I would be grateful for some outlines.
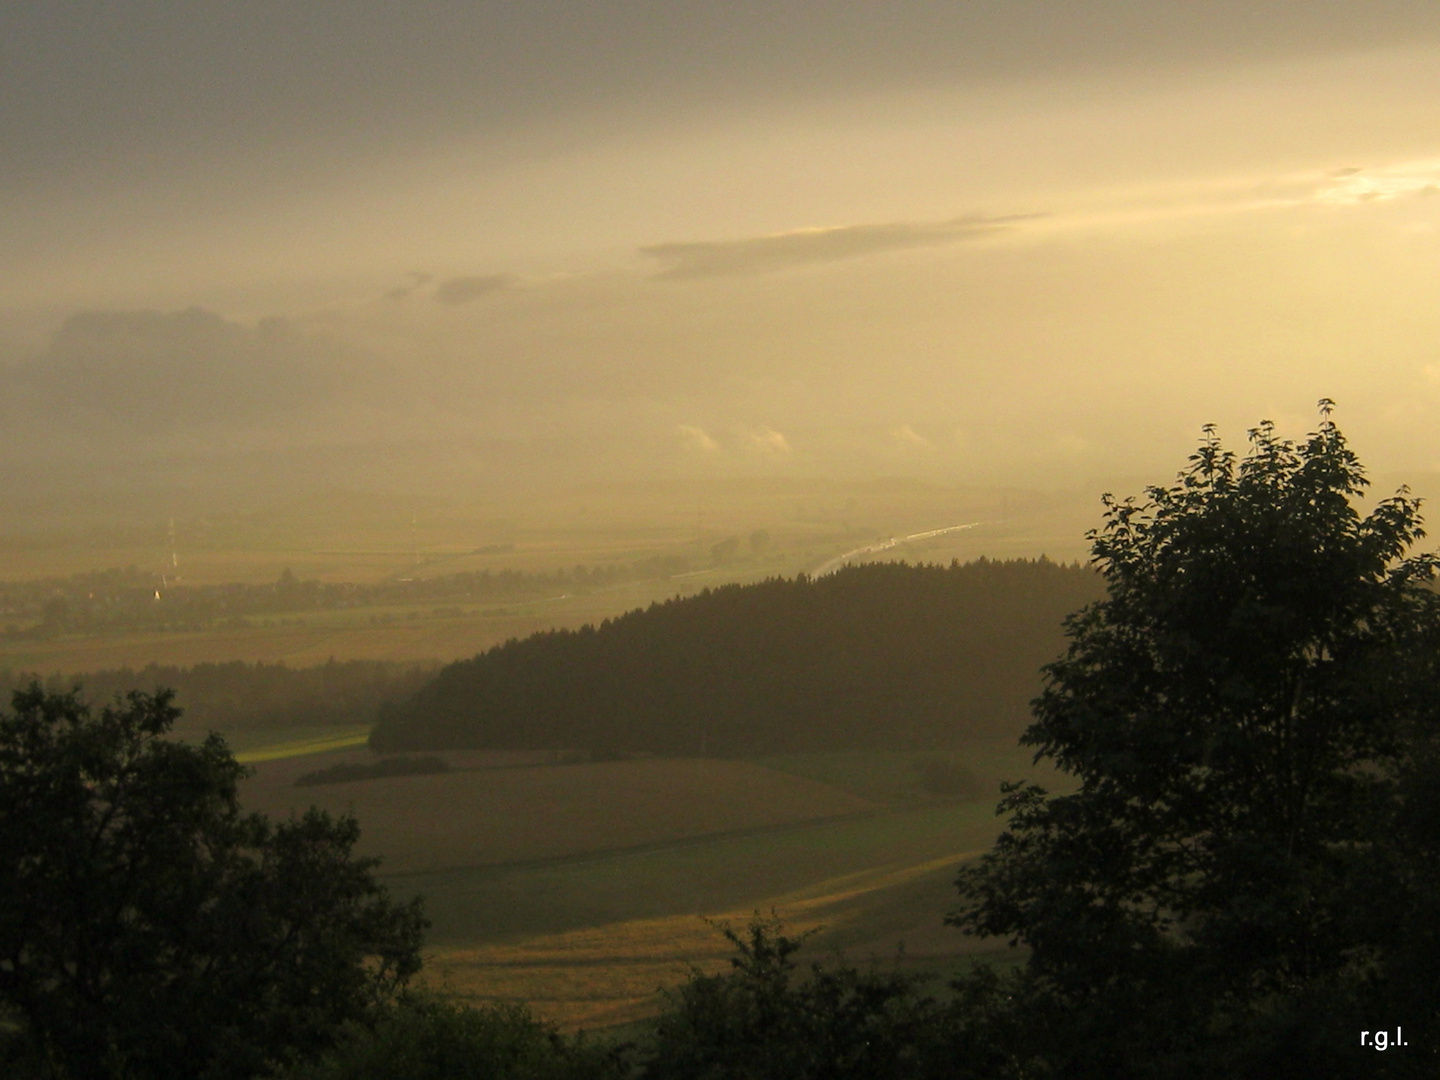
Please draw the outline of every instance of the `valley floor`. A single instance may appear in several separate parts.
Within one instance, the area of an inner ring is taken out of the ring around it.
[[[756,761],[657,758],[583,764],[553,764],[551,754],[451,753],[451,772],[312,787],[294,787],[294,778],[322,763],[364,758],[368,751],[346,750],[262,760],[244,792],[245,805],[280,817],[313,804],[356,815],[362,827],[362,852],[380,856],[386,885],[397,898],[423,894],[431,921],[424,982],[474,1001],[522,1001],[566,1028],[601,1028],[642,1019],[659,1010],[663,993],[697,971],[721,971],[731,950],[718,928],[773,914],[790,933],[815,932],[801,958],[847,960],[942,974],[984,957],[1005,962],[1011,955],[1003,944],[970,940],[942,923],[955,898],[952,881],[958,864],[987,850],[1002,826],[993,813],[999,779],[1030,773],[1028,755],[1005,743],[984,743],[953,755],[977,776],[979,797],[960,799],[929,796],[918,786],[916,764],[935,755],[905,753],[792,755]]]

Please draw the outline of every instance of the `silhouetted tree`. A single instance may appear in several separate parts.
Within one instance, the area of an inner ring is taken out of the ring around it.
[[[1353,502],[1368,482],[1322,401],[1322,424],[1299,446],[1278,438],[1268,422],[1250,433],[1250,453],[1238,460],[1210,430],[1174,487],[1151,487],[1146,502],[1106,500],[1106,523],[1091,539],[1109,594],[1068,620],[1069,652],[1045,669],[1048,680],[1023,741],[1080,781],[1076,793],[1055,797],[1033,784],[1011,787],[1001,806],[1011,822],[992,853],[959,874],[962,908],[949,919],[973,934],[1007,936],[1031,949],[1022,990],[1030,996],[1031,1042],[1046,1040],[1058,1076],[1375,1076],[1377,1069],[1435,1075],[1440,952],[1433,927],[1440,803],[1434,796],[1440,605],[1430,587],[1437,560],[1406,553],[1422,534],[1419,502],[1403,491],[1361,516]],[[1411,1045],[1383,1054],[1358,1047],[1361,1030],[1401,1026]]]
[[[0,1064],[13,1074],[71,1077],[247,1077],[326,1048],[344,1022],[362,1019],[388,1000],[419,967],[420,904],[393,905],[373,877],[374,861],[351,856],[359,830],[353,818],[334,820],[317,811],[277,825],[239,810],[236,786],[244,771],[217,735],[195,747],[163,738],[178,715],[167,692],[131,694],[94,714],[75,694],[54,694],[36,685],[14,693],[12,713],[0,716]]]
[[[805,937],[787,937],[776,922],[755,918],[743,935],[728,927],[722,931],[735,949],[730,972],[717,975],[697,974],[672,995],[657,1024],[654,1047],[642,1073],[646,1080],[842,1080],[919,1080],[923,1077],[960,1075],[947,1067],[943,1073],[932,1070],[935,1036],[941,1029],[942,1010],[934,999],[918,992],[918,979],[900,973],[862,970],[843,964],[828,968],[813,964],[808,973],[798,973],[792,959]]]
[[[388,1010],[376,1025],[349,1029],[337,1047],[315,1063],[308,1063],[283,1074],[283,1080],[625,1080],[632,1075],[624,1047],[609,1047],[578,1037],[563,1037],[552,1024],[536,1019],[523,1005],[497,1005],[476,1008],[442,998],[419,995],[410,997]]]

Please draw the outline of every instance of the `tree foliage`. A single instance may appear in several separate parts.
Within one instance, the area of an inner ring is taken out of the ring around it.
[[[1061,646],[1060,619],[1101,591],[1093,571],[1043,560],[937,565],[876,564],[848,568],[822,578],[774,579],[748,586],[726,586],[629,613],[595,627],[541,633],[447,667],[410,699],[384,709],[371,746],[384,752],[472,747],[731,754],[863,749],[928,749],[972,734],[1013,733],[1025,720],[1027,699],[1038,689],[1037,670]]]
[[[974,934],[1005,936],[1030,948],[1029,986],[1047,993],[1061,1020],[1050,1025],[1061,1076],[1343,1075],[1346,1068],[1376,1069],[1375,1050],[1356,1051],[1360,1029],[1405,1026],[1414,1045],[1391,1054],[1388,1067],[1437,1061],[1421,1032],[1435,1032],[1437,961],[1433,929],[1437,810],[1434,792],[1440,607],[1431,588],[1435,557],[1407,554],[1422,532],[1419,502],[1403,490],[1362,515],[1355,505],[1368,481],[1323,402],[1322,424],[1298,446],[1278,437],[1269,423],[1253,430],[1243,459],[1222,447],[1211,428],[1174,486],[1148,488],[1146,501],[1106,499],[1106,524],[1091,537],[1108,595],[1067,620],[1069,651],[1050,666],[1024,742],[1080,781],[1075,793],[1055,797],[1033,784],[1012,786],[1000,807],[1011,819],[994,852],[959,875],[963,906],[950,920]]]
[[[150,664],[138,669],[121,668],[47,677],[42,684],[53,693],[62,693],[81,682],[92,702],[104,702],[138,689],[148,691],[161,686],[174,690],[174,701],[183,711],[174,730],[198,738],[210,731],[268,733],[275,742],[297,727],[336,727],[370,725],[383,703],[408,697],[432,677],[434,667],[383,661],[331,659],[325,664],[295,668],[280,662],[203,662],[190,666]],[[14,690],[28,688],[37,676],[0,670],[0,700],[8,701]]]
[[[351,817],[335,820],[317,811],[276,825],[239,809],[236,785],[244,773],[217,735],[195,747],[163,738],[178,715],[168,692],[134,693],[95,713],[74,694],[51,694],[37,685],[15,693],[10,715],[0,715],[0,1007],[10,1022],[4,1050],[10,1069],[73,1077],[243,1077],[325,1048],[343,1022],[359,1019],[390,998],[418,968],[423,920],[417,903],[397,907],[373,879],[374,861],[351,856],[359,828]]]
[[[302,1065],[284,1074],[284,1080],[623,1080],[630,1075],[624,1046],[609,1046],[559,1034],[554,1026],[537,1019],[520,1005],[469,1006],[437,997],[413,994],[389,1009],[375,1025],[349,1028],[336,1048],[318,1061]]]
[[[717,975],[696,974],[674,994],[658,1023],[655,1043],[644,1070],[645,1080],[812,1080],[852,1077],[874,1080],[919,1080],[923,1077],[960,1075],[949,1069],[934,1071],[936,1036],[941,1030],[941,1008],[933,998],[918,993],[917,979],[897,973],[815,965],[802,976],[793,958],[805,939],[787,936],[777,922],[756,917],[743,934],[727,926],[722,932],[735,948],[729,972]]]

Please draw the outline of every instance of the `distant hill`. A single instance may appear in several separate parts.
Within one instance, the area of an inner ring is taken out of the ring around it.
[[[189,667],[151,664],[140,669],[122,668],[52,676],[42,680],[51,691],[64,692],[79,684],[87,700],[102,705],[134,689],[151,692],[163,686],[175,690],[175,704],[185,710],[175,732],[193,738],[218,729],[231,738],[270,731],[275,739],[297,729],[356,726],[372,723],[383,702],[406,699],[427,682],[436,668],[382,661],[355,660],[338,662],[333,659],[324,665],[293,669],[282,663],[200,663]],[[32,674],[0,669],[0,701],[8,702],[10,693],[38,678]]]
[[[1042,560],[982,561],[944,566],[889,563],[851,567],[818,579],[802,577],[727,586],[631,612],[595,627],[541,633],[447,666],[412,696],[383,707],[370,744],[381,753],[406,750],[583,748],[598,754],[621,752],[728,755],[849,749],[942,749],[974,736],[1015,733],[1028,719],[1028,701],[1039,691],[1039,668],[1063,650],[1062,618],[1103,594],[1103,583],[1094,570]]]

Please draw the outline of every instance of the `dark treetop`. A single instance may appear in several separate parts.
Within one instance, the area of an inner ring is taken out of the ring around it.
[[[1023,741],[1081,781],[1076,793],[1055,798],[1033,785],[1013,786],[1001,807],[1011,822],[992,853],[959,876],[963,907],[950,919],[971,933],[1006,936],[1030,947],[1030,989],[1047,995],[1070,1038],[1065,1076],[1188,1075],[1176,1062],[1199,1054],[1213,1075],[1243,1075],[1239,1058],[1225,1065],[1205,1053],[1288,1040],[1297,1075],[1343,1075],[1327,1044],[1337,1039],[1347,1055],[1364,1027],[1434,1024],[1439,970],[1434,927],[1440,830],[1434,797],[1440,606],[1429,586],[1437,560],[1406,554],[1422,533],[1418,502],[1402,492],[1361,515],[1354,503],[1367,481],[1324,404],[1323,424],[1299,446],[1277,438],[1268,423],[1250,433],[1251,452],[1238,460],[1210,432],[1173,487],[1148,489],[1146,502],[1106,500],[1107,522],[1091,539],[1108,595],[1069,619],[1067,655],[1046,668],[1047,682]]]
[[[373,878],[374,861],[350,855],[359,831],[353,818],[333,820],[318,811],[278,824],[240,812],[235,785],[244,773],[217,735],[196,747],[163,738],[178,714],[167,693],[132,694],[94,713],[73,694],[51,694],[35,686],[15,693],[11,714],[0,714],[0,1064],[11,1073],[89,1077],[247,1077],[329,1046],[343,1022],[364,1018],[389,999],[418,968],[422,919],[417,902],[397,907]]]

